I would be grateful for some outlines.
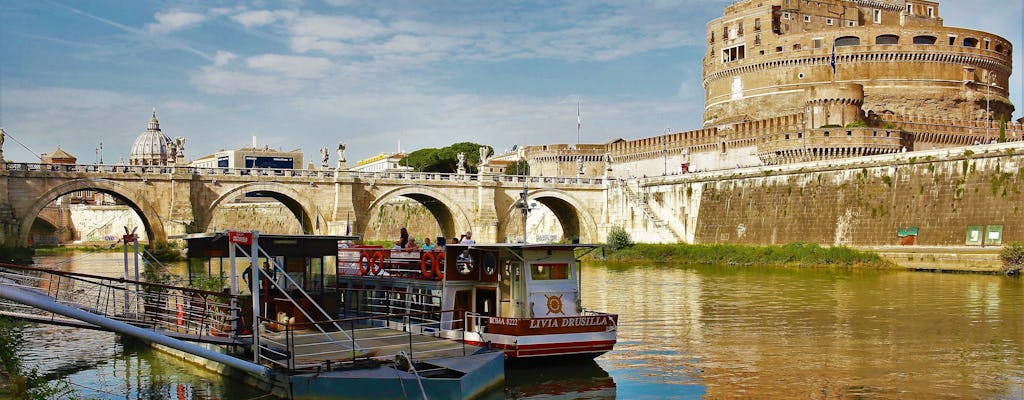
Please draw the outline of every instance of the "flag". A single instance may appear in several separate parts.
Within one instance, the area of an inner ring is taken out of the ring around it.
[[[581,129],[581,121],[580,106],[578,101],[577,106],[577,115],[578,129]]]
[[[833,75],[837,74],[836,73],[836,49],[835,42],[833,42],[832,54],[831,55],[830,64],[833,70]]]

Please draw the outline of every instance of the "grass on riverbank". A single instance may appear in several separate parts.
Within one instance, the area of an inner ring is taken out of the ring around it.
[[[79,245],[43,247],[35,248],[34,255],[39,256],[45,256],[60,255],[70,253],[89,253],[112,252],[120,253],[124,251],[124,244],[79,244]],[[175,244],[171,244],[164,246],[160,246],[153,248],[145,246],[159,261],[164,262],[181,261],[185,259],[179,246]],[[133,248],[129,248],[129,252],[134,252]]]
[[[607,261],[644,261],[656,263],[716,264],[750,266],[817,266],[879,268],[890,268],[894,264],[883,259],[877,254],[844,247],[822,247],[816,244],[802,243],[793,243],[781,246],[748,246],[721,244],[707,245],[673,244],[638,244],[607,253]]]

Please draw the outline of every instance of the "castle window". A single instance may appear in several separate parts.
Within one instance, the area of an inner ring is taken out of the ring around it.
[[[856,36],[845,36],[839,38],[835,40],[835,46],[839,47],[846,46],[853,46],[860,45],[860,38]]]
[[[913,44],[918,45],[934,45],[937,39],[933,36],[916,36],[913,40]]]
[[[783,19],[791,19],[790,13],[788,12],[784,12],[782,15]]]
[[[828,137],[830,136],[830,132],[828,131],[824,131],[823,134],[823,136],[827,138]]]
[[[934,7],[930,7],[927,7],[927,16],[930,18],[935,18]]]
[[[754,28],[755,32],[760,31],[761,29],[761,22],[760,18],[756,18],[754,21]]]
[[[803,20],[804,18],[804,22],[811,22],[811,16],[807,15],[804,15]]]
[[[723,63],[734,62],[745,58],[745,45],[741,45],[737,46],[731,47],[722,50],[722,59]]]
[[[895,35],[880,35],[876,37],[875,44],[878,45],[894,45],[899,44],[899,36]]]
[[[907,4],[906,7],[906,13],[909,15],[914,15],[913,8],[913,4]]]
[[[983,39],[984,43],[984,49],[988,50],[989,48],[990,50],[990,43],[991,43],[989,39],[988,38],[984,38],[986,39]]]
[[[978,40],[974,38],[964,38],[963,42],[963,46],[966,47],[974,47],[974,48],[978,47]]]
[[[790,139],[790,135],[788,134],[789,133],[785,134],[785,139],[788,140]]]
[[[1002,53],[1004,50],[1002,44],[997,44],[995,47],[995,51],[998,52]]]
[[[814,38],[813,41],[813,48],[816,49],[820,49],[822,46],[822,42],[823,38]]]
[[[832,26],[833,24],[834,26],[834,20],[831,18],[826,18],[826,25]]]
[[[876,24],[880,24],[882,21],[882,11],[877,9],[873,10],[873,22]]]
[[[952,46],[956,44],[956,38],[958,38],[954,35],[950,35],[949,38],[949,45]]]
[[[781,46],[777,46],[776,48],[776,52],[779,53],[781,53],[783,51],[783,47]]]
[[[852,136],[852,131],[846,131],[848,137]]]
[[[801,45],[799,44],[795,44],[794,43],[793,48],[794,51],[801,50]]]
[[[847,24],[848,27],[854,27],[856,26],[856,22],[851,20],[852,21],[848,21]]]

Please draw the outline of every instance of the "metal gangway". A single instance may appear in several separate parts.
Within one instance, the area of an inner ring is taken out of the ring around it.
[[[122,322],[180,340],[225,345],[246,345],[251,343],[251,335],[237,335],[240,312],[237,296],[227,293],[213,292],[178,286],[10,264],[0,263],[0,291],[11,291],[15,289],[49,298],[53,303],[78,309],[100,317]],[[0,314],[11,317],[33,322],[102,330],[111,329],[12,300],[0,293]]]

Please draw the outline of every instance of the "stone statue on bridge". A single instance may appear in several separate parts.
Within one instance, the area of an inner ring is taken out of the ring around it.
[[[346,168],[346,159],[344,154],[346,149],[346,144],[343,142],[339,142],[337,150],[338,156],[337,169],[341,170],[342,169]]]
[[[322,156],[321,167],[322,169],[326,169],[328,168],[329,156],[329,151],[327,147],[322,147],[320,150],[321,158]]]
[[[457,168],[457,173],[460,174],[465,174],[466,170],[465,166],[466,156],[464,152],[461,152],[457,153],[457,161],[458,159]]]
[[[180,162],[184,163],[184,152],[185,148],[186,138],[180,136],[175,138],[175,156],[176,154],[175,161],[176,163]]]

